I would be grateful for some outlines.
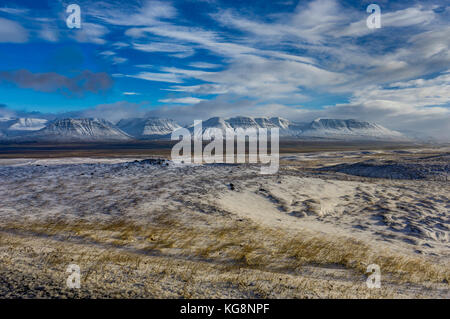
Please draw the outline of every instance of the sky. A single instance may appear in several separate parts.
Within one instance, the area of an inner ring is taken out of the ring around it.
[[[122,1],[0,0],[0,116],[68,117],[101,117],[114,122],[122,118],[153,116],[171,118],[183,124],[191,124],[194,119],[206,119],[213,116],[279,116],[295,121],[308,121],[318,118],[349,118],[379,123],[389,128],[404,131],[414,131],[448,141],[450,134],[450,4],[449,0],[423,1],[349,1],[326,0],[298,1],[187,0],[181,1],[132,0]],[[381,28],[368,28],[366,21],[371,13],[366,10],[372,2],[381,8]],[[66,21],[71,12],[65,12],[70,4],[78,4],[81,11],[81,28],[69,28]]]

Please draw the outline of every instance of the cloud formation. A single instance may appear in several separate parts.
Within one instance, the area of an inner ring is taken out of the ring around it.
[[[23,43],[28,41],[28,31],[25,29],[18,23],[12,20],[4,19],[0,17],[0,42],[19,43]]]
[[[325,117],[354,118],[379,122],[391,128],[416,128],[441,136],[450,136],[449,121],[450,85],[448,75],[450,60],[450,6],[442,0],[409,3],[402,1],[381,2],[381,29],[369,29],[366,24],[368,0],[360,4],[332,0],[316,0],[282,3],[275,1],[261,7],[257,2],[247,1],[237,5],[218,1],[195,3],[195,10],[184,1],[132,0],[125,2],[116,0],[95,2],[79,0],[83,15],[82,29],[70,31],[60,25],[54,17],[38,17],[26,8],[0,8],[0,42],[13,41],[25,43],[31,39],[59,44],[65,41],[73,41],[86,52],[95,51],[95,64],[104,66],[119,85],[118,93],[109,99],[119,104],[102,104],[101,110],[117,109],[119,114],[125,114],[124,108],[141,115],[144,106],[132,107],[121,99],[146,102],[154,107],[161,106],[151,111],[154,115],[182,119],[205,118],[211,116],[253,115],[258,116],[283,116],[295,120],[309,120],[319,116]],[[11,82],[20,87],[46,92],[90,92],[101,91],[109,85],[106,75],[96,77],[91,74],[70,78],[43,70],[35,74],[23,70],[3,72],[0,76],[3,82]],[[2,24],[10,29],[10,33],[2,33]],[[131,94],[136,91],[142,95]]]
[[[31,89],[42,92],[60,92],[68,94],[82,95],[87,92],[96,93],[108,90],[112,86],[113,82],[108,74],[102,72],[98,73],[94,73],[88,70],[82,72],[76,76],[71,78],[54,72],[44,73],[33,73],[24,69],[13,71],[0,71],[0,81],[8,82],[13,84],[20,88]]]

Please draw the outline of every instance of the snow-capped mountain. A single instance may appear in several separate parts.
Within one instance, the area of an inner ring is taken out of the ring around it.
[[[388,129],[378,124],[350,119],[343,120],[341,119],[317,119],[304,126],[300,135],[298,136],[305,137],[315,137],[320,138],[362,140],[407,140],[406,136],[399,132]]]
[[[239,116],[237,117],[230,118],[224,121],[229,124],[233,129],[240,128],[244,129],[249,128],[257,128],[261,126],[256,122],[254,118],[250,117]]]
[[[289,127],[291,124],[288,120],[280,117],[273,117],[269,119],[270,123],[271,123],[276,126],[280,128],[285,130],[290,128]]]
[[[270,129],[271,128],[280,128],[280,133],[287,131],[289,126],[289,121],[278,117],[270,118],[255,118],[249,117],[239,116],[226,119],[221,117],[214,117],[202,122],[202,134],[204,139],[210,139],[214,134],[215,130],[220,129],[224,137],[229,133],[231,137],[237,129],[262,128]],[[193,125],[188,127],[191,132],[193,132]]]
[[[226,136],[227,132],[233,134],[234,134],[234,128],[227,122],[223,118],[219,117],[214,117],[202,122],[202,128],[201,132],[195,130],[193,125],[189,126],[188,128],[194,136],[195,138],[200,139],[202,138],[206,140],[210,139],[214,136],[216,131],[219,130],[222,132],[223,136]]]
[[[148,118],[140,118],[122,119],[115,125],[128,134],[137,138],[154,138],[170,134],[175,130],[182,127],[172,120],[152,117]]]
[[[267,118],[266,117],[260,118],[247,117],[243,116],[239,116],[223,120],[227,123],[234,129],[239,128],[273,128],[277,127],[281,129],[287,129],[289,125],[289,121],[285,119],[279,117]]]
[[[73,119],[69,118],[54,121],[44,128],[40,130],[20,137],[21,140],[43,141],[50,142],[99,142],[122,141],[127,141],[133,138],[124,132],[111,123],[102,119]]]
[[[19,118],[7,129],[10,131],[36,131],[41,129],[45,127],[48,121],[48,120],[44,119],[34,118]]]
[[[204,139],[210,139],[214,134],[214,130],[220,129],[225,137],[227,132],[233,133],[235,129],[262,128],[270,129],[273,128],[279,128],[280,137],[287,138],[314,139],[347,140],[369,140],[402,141],[407,139],[404,135],[396,131],[390,130],[378,124],[350,119],[346,120],[336,119],[317,119],[309,123],[291,122],[285,119],[277,117],[271,118],[256,118],[239,116],[227,119],[218,117],[211,118],[202,122],[202,133]],[[189,128],[193,133],[193,124]]]
[[[116,125],[101,119],[63,119],[50,122],[44,119],[26,118],[0,118],[0,136],[2,140],[72,142],[128,141],[134,139],[170,139],[171,133],[182,127],[172,120],[150,117],[148,118],[140,118],[122,119]],[[350,119],[317,119],[311,122],[293,122],[279,117],[267,118],[257,118],[240,116],[230,118],[214,117],[202,122],[201,134],[203,139],[207,140],[212,138],[218,128],[224,136],[234,136],[235,131],[240,129],[259,128],[279,128],[280,137],[286,139],[354,140],[381,141],[409,141],[407,137],[399,132],[388,129],[378,124]],[[194,125],[189,125],[187,129],[194,134]]]
[[[49,120],[37,118],[0,118],[0,131],[2,131],[3,135],[8,136],[15,136],[25,134],[30,132],[39,130],[45,127]]]

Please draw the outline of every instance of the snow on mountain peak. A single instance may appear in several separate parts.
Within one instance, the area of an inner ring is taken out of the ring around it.
[[[378,124],[352,119],[328,119],[318,118],[305,127],[301,135],[304,136],[325,138],[350,139],[361,139],[394,140],[403,140],[407,138],[404,135],[396,131],[390,130]]]
[[[130,140],[131,137],[111,123],[105,120],[96,118],[92,118],[76,119],[69,118],[65,119],[57,120],[51,123],[46,127],[25,137],[27,138],[32,138],[38,140],[67,142],[78,141],[121,141]]]
[[[125,132],[130,135],[139,138],[163,136],[164,135],[171,134],[171,132],[182,127],[172,120],[153,117],[149,117],[147,118],[133,118],[120,120],[117,124],[118,127]]]
[[[44,119],[30,118],[0,119],[0,130],[2,138],[16,137],[35,140],[62,141],[106,141],[119,140],[123,141],[132,139],[132,137],[144,139],[151,138],[170,138],[171,133],[182,127],[172,120],[152,117],[136,118],[122,119],[115,125],[105,120],[96,118],[75,119],[71,118],[57,120],[50,122]],[[403,141],[408,140],[404,135],[396,131],[390,130],[378,124],[352,119],[336,119],[318,118],[308,123],[296,123],[280,117],[261,117],[257,118],[244,116],[236,116],[231,118],[213,117],[202,122],[202,137],[209,140],[219,128],[226,137],[227,133],[234,134],[235,129],[262,128],[269,129],[278,128],[281,137],[288,138],[312,139],[369,140]],[[193,125],[189,125],[188,129],[193,133]]]
[[[30,131],[34,131],[39,130],[45,127],[48,121],[48,120],[44,119],[34,118],[18,118],[15,123],[11,125],[8,129],[9,130]]]
[[[281,137],[293,137],[305,139],[315,138],[326,139],[361,140],[406,140],[405,136],[398,132],[387,129],[380,125],[373,123],[351,119],[327,119],[319,118],[309,123],[295,123],[279,117],[265,118],[257,118],[241,116],[226,119],[215,117],[202,122],[202,134],[205,139],[210,139],[214,133],[214,129],[220,129],[224,135],[229,130],[253,128],[264,128],[268,129],[275,128],[279,128]],[[193,124],[188,128],[193,129]]]

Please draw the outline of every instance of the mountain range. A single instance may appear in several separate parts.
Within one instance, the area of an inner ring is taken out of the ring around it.
[[[7,136],[13,136],[25,134],[25,133],[38,130],[45,128],[45,127],[49,120],[44,119],[34,118],[0,118],[0,135]]]
[[[256,118],[239,116],[227,119],[218,117],[214,117],[202,122],[202,135],[204,139],[210,139],[214,133],[215,129],[219,128],[225,136],[226,132],[232,133],[235,129],[264,128],[268,129],[275,128],[279,128],[279,133],[281,138],[300,139],[352,140],[403,141],[409,140],[406,136],[399,132],[388,129],[378,124],[374,123],[359,121],[351,119],[347,120],[335,119],[317,119],[311,122],[292,122],[279,117],[267,118]],[[187,128],[194,133],[193,124]]]
[[[175,130],[182,127],[176,123],[172,120],[168,119],[164,119],[153,117],[148,118],[136,118],[122,119],[116,124],[118,128],[130,135],[136,138],[142,139],[157,138],[164,136],[169,135]]]
[[[108,121],[101,119],[63,119],[47,122],[43,127],[35,124],[41,119],[22,119],[21,123],[26,123],[29,125],[22,125],[18,131],[17,127],[11,129],[12,125],[3,130],[3,139],[8,141],[29,142],[102,142],[125,141],[133,140],[133,137],[127,134]],[[15,131],[13,135],[10,134],[11,131]]]
[[[0,119],[0,140],[6,141],[65,142],[104,142],[127,141],[146,139],[170,139],[171,133],[182,127],[173,120],[153,117],[145,118],[129,118],[120,120],[115,124],[102,119],[93,118],[77,119],[71,118],[49,121],[45,119],[33,118],[6,118]],[[259,118],[239,116],[230,118],[214,117],[202,122],[202,135],[204,139],[210,139],[216,129],[220,129],[224,134],[229,131],[230,133],[237,129],[260,128],[279,128],[280,138],[293,139],[347,140],[376,141],[408,141],[408,137],[399,132],[385,128],[379,124],[351,119],[317,119],[311,122],[296,122],[278,117],[266,118]],[[187,129],[193,132],[193,125],[189,125]]]

